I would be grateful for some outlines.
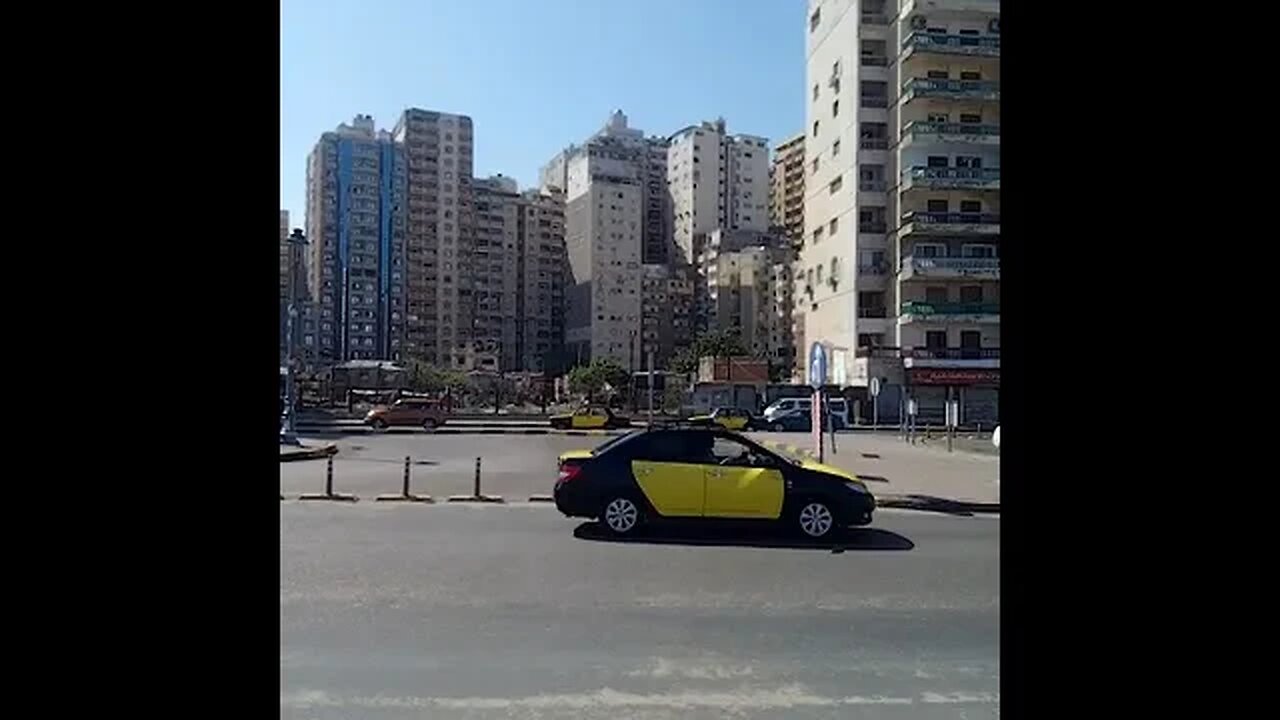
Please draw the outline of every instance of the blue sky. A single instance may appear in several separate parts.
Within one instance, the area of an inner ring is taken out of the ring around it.
[[[372,114],[378,126],[390,129],[401,109],[412,106],[471,115],[475,129],[474,172],[478,178],[501,172],[518,180],[522,188],[536,183],[538,168],[567,143],[580,141],[603,125],[612,109],[622,108],[632,125],[650,134],[669,134],[686,125],[723,116],[730,131],[766,136],[773,142],[801,131],[804,120],[804,41],[806,2],[799,0],[381,0],[358,3],[323,0],[281,0],[281,207],[290,210],[292,225],[303,226],[305,158],[320,134],[361,113]]]

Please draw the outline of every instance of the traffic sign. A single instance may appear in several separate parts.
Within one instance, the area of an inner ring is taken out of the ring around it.
[[[881,388],[881,382],[879,377],[871,377],[869,385],[869,394],[874,398],[880,394]]]
[[[820,388],[826,384],[827,374],[827,358],[825,346],[818,342],[813,342],[811,346],[809,354],[809,384],[815,389]]]

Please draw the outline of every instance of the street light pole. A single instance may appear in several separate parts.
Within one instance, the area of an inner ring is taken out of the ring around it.
[[[296,436],[295,423],[295,386],[294,377],[295,319],[298,314],[297,301],[298,275],[297,260],[302,248],[307,245],[307,240],[300,229],[294,229],[287,241],[289,246],[289,293],[286,322],[286,371],[285,404],[280,433],[280,443],[296,446],[302,445]]]

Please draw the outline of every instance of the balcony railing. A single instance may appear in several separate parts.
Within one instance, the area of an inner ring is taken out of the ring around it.
[[[971,303],[956,302],[938,303],[930,303],[919,301],[906,301],[901,304],[901,315],[999,315],[999,304],[983,302]]]
[[[887,187],[886,182],[882,180],[864,180],[859,182],[859,190],[873,192],[884,192]]]
[[[889,20],[886,15],[879,13],[861,13],[861,20],[863,24],[872,25],[889,25]]]
[[[1000,125],[984,124],[941,122],[914,121],[907,124],[903,129],[904,137],[930,134],[945,135],[996,137],[1000,136]]]
[[[863,55],[859,57],[861,66],[878,67],[886,67],[888,64],[888,58],[883,56]]]
[[[888,100],[887,96],[860,96],[860,107],[867,108],[888,108]]]
[[[865,275],[876,276],[888,274],[888,265],[885,263],[871,263],[867,264],[859,265],[857,271],[859,275]]]
[[[917,224],[947,224],[970,225],[1000,225],[1000,217],[999,213],[945,212],[911,211],[903,214],[902,219],[904,224],[910,223]]]
[[[864,138],[860,140],[859,148],[866,150],[886,150],[888,147],[888,140],[885,138]]]
[[[916,257],[909,255],[902,259],[902,267],[904,271],[926,276],[933,275],[984,275],[997,274],[1000,269],[1000,260],[996,258],[921,257]]]
[[[937,188],[984,188],[999,189],[1000,168],[971,168],[915,166],[908,169],[904,174],[904,187],[919,186]]]
[[[860,222],[858,228],[859,232],[875,234],[882,234],[887,232],[887,224],[883,222]]]
[[[965,360],[984,359],[1000,359],[1000,348],[983,347],[979,348],[903,348],[887,346],[876,347],[860,347],[855,349],[855,357],[895,359],[899,358]]]
[[[885,307],[881,306],[859,306],[857,312],[858,318],[887,318],[887,311]]]
[[[999,83],[995,81],[938,79],[934,78],[912,78],[903,84],[901,93],[905,102],[913,97],[933,97],[963,99],[976,99],[999,100],[1000,96]]]
[[[977,56],[1000,57],[1000,38],[996,36],[980,36],[919,32],[913,32],[903,41],[903,49],[909,51]]]

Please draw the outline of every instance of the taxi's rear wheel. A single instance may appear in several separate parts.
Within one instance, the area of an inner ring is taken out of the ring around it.
[[[604,504],[600,513],[599,520],[604,529],[611,534],[618,536],[627,536],[635,534],[643,519],[643,513],[638,503],[631,497],[624,495],[616,495],[610,497]]]
[[[813,539],[823,539],[832,536],[837,526],[835,514],[827,503],[821,500],[813,499],[805,499],[797,503],[794,518],[794,526],[806,537]]]

